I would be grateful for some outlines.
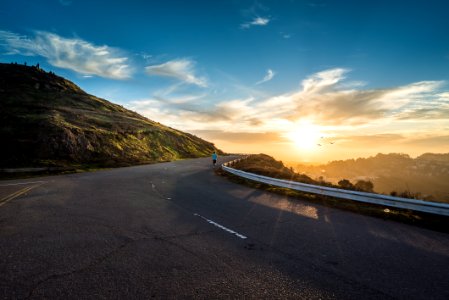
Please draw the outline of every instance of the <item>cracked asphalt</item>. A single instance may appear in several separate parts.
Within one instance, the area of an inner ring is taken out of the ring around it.
[[[262,299],[449,299],[449,234],[347,212],[238,185],[214,174],[209,159],[205,158],[69,175],[0,182],[0,299],[144,299],[155,298],[232,299],[237,298]],[[228,156],[221,161],[234,159]]]

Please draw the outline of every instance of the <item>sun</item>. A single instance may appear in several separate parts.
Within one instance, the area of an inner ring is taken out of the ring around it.
[[[285,134],[286,137],[293,142],[296,147],[303,150],[311,151],[320,147],[320,140],[323,134],[320,130],[319,126],[316,125],[308,121],[301,121],[290,131]]]

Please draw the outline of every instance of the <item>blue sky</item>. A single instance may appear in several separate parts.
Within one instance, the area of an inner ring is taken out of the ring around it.
[[[212,141],[229,151],[264,151],[293,160],[321,160],[385,152],[404,152],[416,155],[422,152],[442,152],[449,144],[449,22],[447,1],[293,1],[91,1],[69,0],[38,1],[4,0],[0,9],[0,62],[36,63],[73,81],[88,92],[123,105],[159,122],[195,133]],[[333,149],[306,147],[294,141],[304,135],[303,128],[338,142]]]

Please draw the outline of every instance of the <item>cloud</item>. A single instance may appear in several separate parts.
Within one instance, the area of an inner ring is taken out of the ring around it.
[[[331,69],[319,72],[312,75],[302,81],[303,90],[302,92],[306,94],[315,94],[324,92],[328,89],[335,87],[335,85],[345,79],[345,75],[349,70],[341,68],[334,68],[336,69]]]
[[[259,26],[264,26],[268,24],[270,20],[267,18],[258,17],[256,18],[249,24]]]
[[[310,117],[323,124],[337,125],[343,123],[353,125],[362,124],[374,120],[388,118],[397,119],[406,112],[416,112],[425,102],[430,110],[435,112],[441,109],[442,105],[435,106],[439,94],[439,90],[443,85],[444,81],[424,81],[398,87],[379,89],[363,89],[363,84],[345,84],[344,81],[349,70],[338,68],[315,73],[302,81],[302,90],[291,95],[291,100],[297,105],[289,119],[304,117]]]
[[[84,75],[96,75],[102,77],[116,79],[125,79],[130,77],[132,72],[131,67],[128,62],[128,58],[122,55],[119,50],[108,46],[97,46],[81,39],[77,38],[65,38],[55,34],[42,31],[37,31],[31,38],[7,31],[0,31],[0,46],[6,50],[6,54],[15,54],[27,56],[42,56],[52,65],[60,68],[69,69]]]
[[[145,68],[147,74],[152,75],[170,77],[175,78],[184,82],[202,87],[207,87],[207,80],[203,77],[197,77],[194,70],[195,62],[188,59],[183,58],[169,61],[158,65],[152,65]]]
[[[308,120],[338,134],[354,130],[363,130],[364,134],[390,133],[394,134],[412,131],[418,128],[409,124],[422,120],[419,126],[423,132],[431,132],[438,127],[449,127],[449,92],[441,90],[445,83],[441,81],[422,81],[396,87],[371,89],[357,81],[353,82],[347,79],[350,70],[342,68],[336,68],[314,73],[302,80],[298,90],[268,97],[263,95],[217,102],[212,104],[202,99],[191,99],[187,102],[183,101],[169,101],[165,99],[153,99],[149,102],[135,101],[132,105],[134,109],[155,120],[162,120],[171,126],[188,130],[220,130],[228,132],[244,132],[248,133],[265,132],[274,132],[283,133],[299,126],[301,120]]]
[[[255,84],[258,85],[268,81],[272,80],[276,73],[273,70],[269,69],[268,68],[267,73],[262,80],[259,81]]]
[[[406,134],[408,133],[383,134],[348,135],[341,138],[333,139],[336,145],[345,149],[350,149],[354,150],[357,148],[366,149],[371,152],[402,152],[406,149],[408,153],[413,152],[414,155],[419,155],[425,152],[429,152],[429,147],[431,147],[431,152],[447,152],[447,148],[449,145],[449,137],[448,132],[419,133]]]
[[[405,146],[417,146],[430,147],[428,146],[435,147],[442,147],[447,154],[447,148],[449,145],[449,135],[445,134],[447,135],[432,135],[413,137],[404,141]]]
[[[449,92],[444,92],[442,93],[438,93],[434,95],[431,95],[432,101],[428,101],[428,99],[420,100],[418,99],[409,104],[404,110],[398,112],[396,115],[397,118],[405,120],[412,119],[426,119],[430,120],[434,119],[449,119]]]
[[[341,146],[349,147],[352,145],[362,145],[371,147],[375,145],[384,145],[394,143],[402,142],[406,140],[405,136],[401,134],[392,134],[388,133],[384,134],[377,134],[355,135],[347,135],[341,138],[332,138],[332,141]]]
[[[264,26],[269,25],[267,24],[271,21],[269,18],[259,17],[255,17],[252,21],[241,24],[241,28],[246,29],[247,29],[253,26]]]
[[[359,156],[373,155],[379,152],[406,152],[413,155],[418,155],[425,152],[446,152],[449,145],[449,92],[444,81],[421,81],[398,86],[383,88],[368,88],[369,84],[349,79],[350,70],[342,68],[335,68],[318,72],[305,77],[294,90],[276,95],[256,94],[251,91],[241,92],[252,96],[219,101],[211,103],[206,98],[192,97],[187,101],[172,99],[170,94],[163,99],[154,98],[135,101],[131,104],[131,108],[154,120],[160,120],[172,127],[195,133],[214,142],[228,151],[244,152],[257,152],[261,149],[268,153],[288,159],[297,159],[296,152],[291,149],[291,141],[284,138],[287,134],[300,129],[303,124],[308,122],[317,126],[323,135],[335,144],[318,149],[310,154],[301,153],[301,157],[312,161]]]
[[[270,141],[274,141],[280,143],[284,141],[284,140],[278,133],[274,132],[257,133],[241,132],[226,132],[219,130],[196,130],[192,133],[197,134],[206,139],[223,140],[231,140],[235,143],[240,143],[249,144],[247,143],[258,144],[262,140]]]

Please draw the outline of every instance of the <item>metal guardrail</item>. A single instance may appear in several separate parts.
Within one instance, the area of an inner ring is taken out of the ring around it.
[[[362,202],[375,204],[404,209],[412,210],[440,215],[449,216],[449,204],[441,203],[397,197],[378,194],[339,189],[335,188],[314,185],[280,179],[273,178],[235,169],[227,166],[240,159],[222,164],[222,167],[225,171],[238,176],[255,181],[275,186],[287,188],[308,193],[316,194],[357,201]]]

